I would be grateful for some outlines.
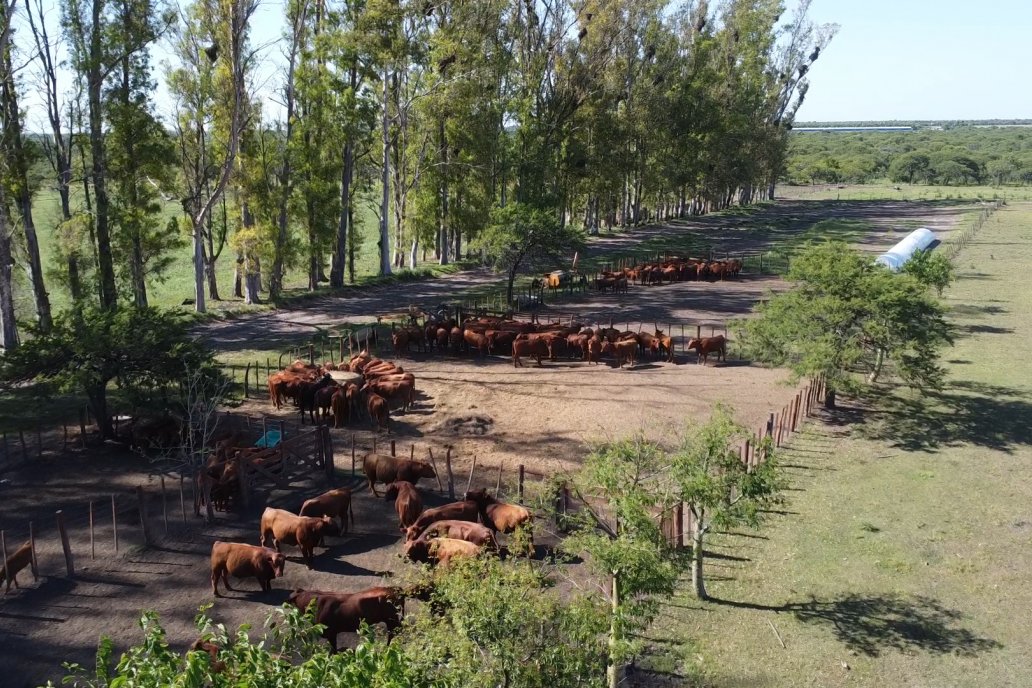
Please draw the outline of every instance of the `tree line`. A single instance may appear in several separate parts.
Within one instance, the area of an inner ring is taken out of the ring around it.
[[[471,253],[492,258],[477,241],[493,210],[517,204],[584,231],[715,210],[769,196],[785,165],[789,126],[808,89],[807,73],[837,28],[812,24],[806,0],[789,16],[779,0],[730,0],[711,6],[704,0],[488,0],[461,3],[424,0],[285,0],[282,4],[282,63],[274,77],[278,112],[265,107],[258,82],[263,49],[250,36],[258,0],[195,0],[180,7],[155,0],[59,0],[59,21],[42,0],[12,0],[3,7],[0,76],[0,314],[3,348],[17,344],[12,263],[24,267],[38,326],[46,330],[52,319],[48,288],[66,289],[72,303],[148,306],[148,285],[167,270],[172,252],[193,245],[195,309],[202,312],[228,288],[217,279],[219,261],[235,260],[234,295],[250,303],[281,297],[287,269],[303,267],[310,288],[354,281],[357,212],[372,206],[378,221],[379,274],[430,260],[445,264]],[[35,226],[33,199],[43,189],[56,190],[61,210],[55,227]],[[25,92],[40,97],[48,131],[26,134]],[[154,103],[160,81],[171,96],[172,115],[162,120]],[[171,46],[172,62],[158,69],[153,53],[158,40]],[[42,265],[39,238],[54,242],[55,265]],[[177,209],[175,220],[163,220],[170,204]]]
[[[1032,185],[1032,131],[1021,127],[995,127],[957,126],[940,130],[928,129],[909,132],[797,132],[790,137],[789,156],[783,180],[791,184],[836,183],[866,183],[886,178],[895,183],[956,185],[982,184],[999,186],[1007,184]]]

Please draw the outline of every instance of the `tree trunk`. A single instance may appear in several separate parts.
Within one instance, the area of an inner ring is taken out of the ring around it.
[[[7,210],[5,199],[0,198],[0,349],[8,350],[16,348],[19,342],[15,314],[12,275],[12,266],[10,220]]]
[[[242,289],[244,265],[244,257],[242,253],[238,253],[235,263],[234,274],[234,297],[243,298],[243,293]]]
[[[206,260],[205,270],[208,283],[208,295],[211,301],[221,301],[218,289],[216,265],[216,259],[209,256]]]
[[[693,538],[692,579],[693,591],[696,597],[703,600],[708,598],[704,582],[704,574],[703,570],[704,552],[703,546],[704,542],[704,529],[701,523],[701,519],[702,513],[699,519],[693,519],[694,524],[692,536]]]
[[[95,206],[94,210],[100,289],[100,305],[106,309],[114,309],[117,304],[117,296],[111,246],[109,220],[109,200],[106,184],[107,180],[106,157],[104,141],[102,102],[103,74],[103,23],[101,15],[105,3],[94,0],[92,7],[92,27],[89,38],[89,66],[86,76],[90,146],[92,161],[91,171]]]
[[[134,228],[131,240],[131,246],[130,267],[134,298],[134,305],[139,308],[146,308],[148,304],[145,275],[145,270],[141,240],[138,230]]]
[[[619,574],[614,572],[611,583],[612,587],[609,637],[608,642],[610,655],[607,667],[607,688],[617,688],[622,678],[622,666],[618,665],[614,656],[620,637],[617,619],[619,611],[620,599]]]
[[[827,409],[836,409],[836,393],[835,389],[829,386],[825,390],[824,400],[824,404]]]
[[[193,239],[194,245],[194,257],[193,255],[194,270],[195,312],[200,313],[206,313],[205,290],[205,263],[203,237],[203,222],[197,222],[195,218],[194,225]]]
[[[868,377],[868,383],[872,384],[876,382],[884,366],[885,355],[885,351],[883,348],[879,347],[876,354],[876,358],[874,367]]]
[[[353,230],[349,232],[348,253],[348,267],[349,283],[355,284],[355,252],[356,250],[355,241],[353,207],[349,201],[347,209],[348,221],[349,225]]]
[[[341,181],[341,206],[334,253],[332,259],[330,278],[330,287],[343,287],[349,241],[348,235],[349,225],[350,189],[353,173],[353,166],[354,150],[353,137],[349,136],[344,148]],[[353,93],[357,90],[357,65],[352,65],[350,72],[350,84]]]
[[[444,118],[439,119],[439,151],[441,167],[440,196],[440,214],[438,245],[440,249],[440,265],[446,265],[450,262],[448,235],[448,186],[446,173],[448,157],[447,141]]]
[[[380,213],[379,240],[379,275],[386,276],[392,274],[391,263],[389,224],[390,184],[390,146],[389,123],[389,73],[385,66],[383,77],[382,98],[382,164],[381,177],[382,193]]]
[[[103,440],[111,440],[116,438],[114,430],[108,410],[106,394],[106,383],[86,389],[88,404],[96,420],[99,431]]]
[[[419,242],[418,235],[413,237],[409,257],[409,270],[415,270],[417,266],[417,261],[419,246]]]

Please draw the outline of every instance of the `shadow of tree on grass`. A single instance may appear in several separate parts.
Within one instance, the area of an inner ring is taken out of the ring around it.
[[[1008,452],[1013,451],[1015,447],[1032,445],[1032,404],[1027,393],[1011,388],[968,381],[954,381],[946,391],[918,396],[900,392],[866,400],[870,408],[855,418],[858,435],[870,439],[889,441],[894,447],[910,451],[935,451],[941,447],[968,444]]]
[[[790,613],[803,623],[830,627],[836,638],[848,648],[864,655],[875,657],[888,650],[921,651],[933,654],[956,654],[969,657],[1004,647],[999,642],[979,635],[958,625],[964,616],[961,612],[947,608],[936,600],[925,596],[875,595],[848,594],[831,600],[820,600],[813,598],[805,602],[793,602],[779,606],[711,599],[718,604],[741,608]]]

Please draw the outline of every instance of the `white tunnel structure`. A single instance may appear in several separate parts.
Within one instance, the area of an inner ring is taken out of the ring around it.
[[[897,273],[916,251],[927,249],[936,239],[935,234],[927,228],[919,228],[909,234],[889,250],[878,257],[875,262],[885,266]]]

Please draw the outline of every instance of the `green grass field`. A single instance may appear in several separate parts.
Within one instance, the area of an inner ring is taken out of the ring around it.
[[[683,596],[666,609],[649,638],[653,653],[648,662],[653,668],[694,679],[689,685],[789,687],[806,686],[1024,686],[1032,675],[1032,640],[1027,631],[1028,611],[1032,606],[1032,485],[1027,473],[1032,464],[1032,296],[1024,276],[1032,260],[1032,204],[1013,204],[997,213],[958,258],[959,279],[946,295],[959,338],[945,356],[950,382],[941,393],[926,397],[889,388],[875,389],[869,400],[847,400],[826,424],[807,426],[782,457],[792,481],[787,505],[760,532],[722,535],[713,539],[709,592],[720,601],[701,603]]]
[[[180,307],[184,300],[193,298],[193,278],[192,245],[184,235],[183,245],[175,253],[174,262],[160,278],[152,278],[148,283],[148,295],[151,305],[162,307]],[[356,208],[356,225],[362,238],[356,256],[356,283],[367,283],[377,275],[379,263],[377,245],[378,235],[377,218],[370,202],[362,202]],[[51,271],[61,266],[56,265],[54,231],[60,219],[59,197],[55,191],[41,191],[35,197],[33,211],[40,242],[41,257],[46,270]],[[209,302],[209,308],[213,313],[250,312],[266,308],[266,306],[248,307],[232,296],[235,253],[228,242],[218,260],[218,280],[221,302]],[[290,265],[285,278],[284,299],[307,295],[307,274],[304,256],[299,256],[296,265]],[[18,318],[29,320],[34,316],[28,282],[23,272],[17,271],[19,281],[16,287]],[[48,288],[55,311],[66,308],[70,302],[68,291],[50,276],[48,280]],[[160,222],[164,225],[172,217],[182,215],[178,204],[167,203]],[[436,274],[454,271],[456,267],[448,266],[442,268],[434,263],[420,263],[418,267]],[[73,206],[79,202],[80,194],[73,194]]]
[[[778,185],[776,189],[776,197],[797,200],[897,200],[901,201],[928,200],[944,201],[955,200],[977,200],[1032,201],[1032,186],[990,186],[986,185],[952,186],[913,184],[896,184],[886,181],[861,185],[854,184]]]

